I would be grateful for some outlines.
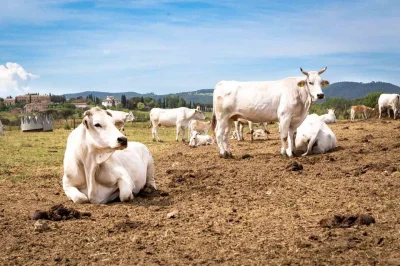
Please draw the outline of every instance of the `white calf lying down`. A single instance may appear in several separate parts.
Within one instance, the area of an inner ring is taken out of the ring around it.
[[[336,123],[336,117],[334,111],[334,109],[328,109],[328,113],[326,114],[321,115],[320,118],[321,120],[327,124],[330,123]]]
[[[85,112],[85,116],[81,125],[71,132],[68,138],[64,159],[64,165],[63,188],[67,196],[75,203],[106,203],[111,201],[119,196],[121,201],[127,201],[133,198],[133,194],[137,194],[142,189],[146,186],[156,188],[154,177],[154,164],[152,156],[147,147],[140,143],[134,142],[128,142],[126,137],[116,128],[111,114],[97,107]]]
[[[297,128],[297,132],[295,140],[296,151],[306,152],[301,155],[305,156],[309,154],[317,154],[324,153],[338,146],[335,135],[332,131],[324,122],[320,120],[319,116],[315,114],[311,114],[313,115],[308,115],[301,125]]]
[[[253,131],[253,136],[256,137],[263,137],[267,136],[268,138],[268,135],[265,131],[264,129],[257,129]]]
[[[200,134],[196,131],[192,131],[192,135],[190,139],[189,146],[193,147],[196,146],[205,145],[209,145],[214,143],[213,138],[209,135],[198,135]]]

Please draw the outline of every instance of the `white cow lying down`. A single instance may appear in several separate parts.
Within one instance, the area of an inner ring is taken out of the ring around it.
[[[152,156],[147,147],[140,143],[134,142],[128,142],[126,137],[115,127],[113,119],[109,113],[96,107],[85,112],[82,124],[72,131],[68,137],[64,160],[64,165],[63,188],[67,196],[75,203],[104,203],[109,202],[119,197],[121,201],[127,201],[133,198],[133,194],[137,194],[142,189],[146,186],[156,189],[154,178],[154,164]]]
[[[301,156],[305,156],[309,154],[317,154],[324,153],[336,147],[337,147],[337,143],[336,138],[334,134],[330,128],[321,120],[317,114],[308,115],[301,125],[297,128],[297,132],[295,140],[295,146],[297,151],[305,152]]]
[[[330,123],[336,123],[336,117],[334,111],[334,109],[328,109],[328,113],[326,114],[321,115],[320,118],[321,120],[327,124]]]
[[[195,131],[192,131],[192,135],[190,139],[189,146],[193,147],[195,146],[206,145],[210,145],[214,143],[214,142],[213,138],[209,135],[200,135],[199,132]]]

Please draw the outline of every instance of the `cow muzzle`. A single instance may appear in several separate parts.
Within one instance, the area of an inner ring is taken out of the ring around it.
[[[324,98],[324,94],[323,93],[321,94],[317,94],[317,98],[320,100]]]
[[[118,144],[120,144],[120,146],[125,147],[127,147],[128,141],[129,140],[125,137],[118,137],[117,140]]]

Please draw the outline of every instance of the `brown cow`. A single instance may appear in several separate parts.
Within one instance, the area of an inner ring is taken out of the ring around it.
[[[355,115],[359,113],[361,113],[363,118],[368,119],[368,117],[370,117],[375,110],[375,108],[371,108],[364,105],[356,105],[351,107],[351,121],[354,121],[355,119]]]

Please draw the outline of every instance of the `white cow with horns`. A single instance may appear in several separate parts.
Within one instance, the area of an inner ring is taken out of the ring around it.
[[[169,109],[153,108],[150,112],[150,119],[152,127],[152,138],[154,142],[157,136],[157,141],[162,141],[158,134],[158,130],[159,126],[176,126],[176,141],[178,141],[179,135],[182,130],[182,141],[185,141],[185,131],[188,126],[190,120],[201,120],[206,118],[200,109],[191,109],[184,107],[178,107],[180,108]]]
[[[154,164],[152,156],[147,147],[140,143],[134,142],[128,142],[127,138],[116,128],[114,121],[110,113],[97,107],[95,107],[85,112],[83,121],[78,127],[71,132],[68,138],[64,159],[64,165],[63,188],[67,196],[75,203],[107,203],[119,197],[121,201],[127,201],[133,199],[134,194],[136,194],[145,187],[156,189],[154,178]]]
[[[111,113],[112,116],[115,122],[115,124],[120,130],[124,131],[124,126],[126,122],[132,122],[136,119],[135,118],[132,112],[127,113],[127,112],[120,111],[116,111],[107,109],[108,112]]]
[[[313,71],[307,72],[300,68],[305,77],[292,77],[274,81],[247,82],[229,81],[221,81],[216,85],[213,96],[213,108],[212,129],[216,134],[216,139],[219,149],[220,156],[226,158],[231,158],[232,154],[229,147],[228,136],[233,121],[242,118],[255,122],[275,121],[279,120],[280,124],[279,127],[282,146],[280,154],[292,157],[295,149],[294,144],[294,135],[298,126],[303,122],[307,114],[312,101],[325,98],[321,88],[329,85],[328,81],[322,80],[320,76],[327,68],[326,67],[319,71]],[[286,148],[286,140],[288,143],[288,148]]]

